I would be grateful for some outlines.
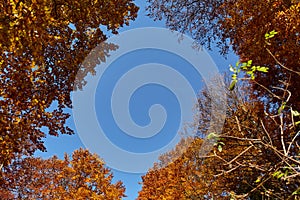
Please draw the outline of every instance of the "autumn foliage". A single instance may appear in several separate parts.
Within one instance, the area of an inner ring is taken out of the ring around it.
[[[242,62],[252,60],[254,65],[266,66],[270,68],[268,74],[258,74],[256,79],[260,84],[253,85],[259,95],[270,102],[274,103],[278,103],[278,98],[268,98],[271,92],[281,97],[282,95],[282,83],[277,80],[287,81],[289,85],[299,85],[300,55],[299,47],[300,43],[300,2],[296,0],[264,0],[260,1],[248,0],[222,0],[218,1],[204,0],[200,1],[182,0],[148,0],[148,10],[149,16],[157,20],[163,19],[166,20],[166,26],[170,29],[189,34],[199,45],[203,45],[209,48],[213,45],[219,46],[221,54],[226,54],[231,47],[238,56]],[[288,89],[293,93],[289,101],[295,109],[300,110],[299,100],[300,96],[300,91],[293,86]],[[265,40],[265,34],[275,29],[278,33],[275,38],[267,42]],[[264,86],[269,90],[262,89],[261,85]],[[285,67],[280,66],[276,59]]]
[[[169,195],[157,192],[170,187],[173,191],[182,190],[181,195],[186,194],[181,199],[299,199],[300,191],[300,120],[299,106],[300,92],[299,82],[300,74],[300,2],[291,0],[279,0],[257,1],[248,0],[228,1],[211,1],[207,0],[199,1],[180,0],[170,1],[148,0],[148,6],[149,16],[159,20],[162,19],[166,20],[166,26],[171,29],[190,34],[198,44],[211,48],[211,45],[218,45],[222,54],[226,54],[230,47],[240,58],[238,66],[243,66],[241,70],[241,76],[232,76],[234,83],[238,83],[234,89],[235,84],[226,85],[232,91],[228,91],[226,119],[222,131],[218,132],[208,132],[212,115],[209,104],[214,102],[216,98],[209,95],[209,91],[202,91],[199,100],[198,133],[195,137],[195,142],[200,141],[199,144],[209,141],[214,142],[214,149],[205,155],[201,155],[201,145],[191,145],[189,150],[177,160],[163,168],[148,172],[143,178],[143,187],[139,194],[139,199],[168,199]],[[173,180],[161,180],[154,186],[160,190],[153,190],[150,182],[156,177],[165,177],[171,177]],[[196,186],[192,192],[185,182]],[[158,165],[166,158],[162,157],[159,163],[154,166]],[[232,68],[233,73],[238,72]]]
[[[300,163],[299,156],[300,151],[299,140],[299,128],[294,124],[289,124],[289,128],[280,122],[280,116],[265,115],[264,104],[256,101],[244,101],[248,99],[240,95],[229,92],[228,104],[231,109],[227,111],[227,115],[222,133],[201,134],[193,139],[186,151],[179,150],[185,146],[187,140],[191,140],[191,138],[181,141],[174,150],[160,157],[160,162],[156,163],[153,168],[146,175],[142,177],[142,189],[139,193],[138,200],[151,199],[244,199],[263,199],[267,198],[276,199],[297,199],[299,192]],[[214,145],[213,149],[207,154],[201,154],[202,145],[204,141],[212,141]],[[199,101],[199,107],[203,109],[210,99],[205,90]],[[208,115],[199,115],[198,121],[205,121]],[[285,114],[285,121],[289,121],[288,116],[297,119],[289,114]],[[205,126],[199,126],[199,132],[206,130]],[[207,110],[200,110],[199,112],[207,113]],[[183,153],[179,158],[177,153]],[[166,161],[171,164],[165,166]],[[285,127],[284,131],[279,127]]]
[[[113,174],[104,165],[104,163],[97,155],[89,153],[87,150],[81,149],[73,152],[71,159],[67,154],[63,160],[61,160],[54,156],[48,159],[29,157],[15,161],[5,170],[1,173],[0,186],[0,199],[76,199],[115,200],[124,198],[125,189],[121,182],[112,183]]]
[[[104,60],[109,51],[116,49],[116,45],[104,43],[107,38],[106,34],[117,33],[118,28],[129,24],[129,21],[136,19],[138,8],[131,0],[113,1],[78,1],[52,0],[48,1],[42,0],[1,0],[0,5],[0,132],[0,166],[7,165],[14,158],[19,155],[32,155],[37,149],[42,151],[46,149],[43,143],[43,139],[47,134],[56,136],[60,134],[70,134],[74,133],[65,123],[70,115],[66,113],[66,108],[71,108],[72,104],[69,93],[75,88],[81,89],[85,83],[84,78],[87,73],[95,74],[94,67]],[[82,65],[83,60],[98,44],[101,49],[93,62]],[[81,79],[74,80],[79,72]],[[102,30],[104,26],[107,30]]]
[[[67,109],[72,107],[71,92],[75,89],[81,89],[86,83],[84,79],[87,74],[94,74],[96,65],[104,62],[110,51],[115,50],[117,46],[105,42],[107,35],[116,34],[119,28],[126,25],[137,17],[138,8],[131,0],[111,1],[83,0],[79,1],[67,0],[0,0],[0,7],[0,159],[0,199],[122,199],[125,189],[121,182],[115,184],[111,183],[112,175],[98,156],[90,154],[87,150],[79,150],[74,152],[71,160],[67,155],[63,161],[55,157],[46,160],[39,158],[30,157],[37,150],[46,151],[43,140],[47,135],[57,136],[61,134],[73,134],[73,131],[65,124],[69,116]],[[100,48],[99,53],[88,63],[82,63],[94,47]]]
[[[161,156],[159,161],[142,178],[142,187],[137,200],[213,199],[300,199],[300,16],[300,2],[296,0],[198,0],[148,0],[148,13],[150,17],[160,20],[164,18],[167,28],[192,35],[198,45],[204,45],[210,49],[214,44],[220,48],[220,53],[226,55],[230,48],[240,57],[231,77],[234,84],[226,82],[226,87],[215,83],[220,90],[225,91],[227,99],[219,98],[222,93],[210,94],[207,88],[201,91],[197,105],[198,111],[194,126],[196,133],[193,137],[182,139],[174,149]],[[104,61],[117,46],[105,42],[107,35],[118,33],[118,29],[137,17],[138,7],[130,0],[99,1],[95,0],[74,1],[70,0],[0,0],[0,176],[0,199],[99,199],[108,200],[123,199],[125,190],[121,182],[112,183],[113,175],[98,156],[82,149],[75,151],[70,158],[67,154],[63,160],[54,156],[48,159],[31,157],[36,150],[46,151],[43,140],[47,135],[74,134],[66,124],[69,115],[66,110],[72,107],[71,91],[84,88],[86,75],[95,73],[94,67]],[[82,63],[88,54],[92,56],[89,62]],[[203,144],[211,144],[213,148],[208,148],[203,150]],[[101,50],[90,54],[95,47]],[[226,113],[221,112],[225,103]],[[211,113],[212,107],[217,108]]]

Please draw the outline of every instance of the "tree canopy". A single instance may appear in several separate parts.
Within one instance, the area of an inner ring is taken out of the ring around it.
[[[202,134],[197,135],[193,138],[184,139],[177,145],[175,149],[161,156],[160,159],[148,173],[142,177],[142,189],[139,193],[138,200],[151,199],[175,199],[178,197],[184,199],[264,199],[268,198],[275,199],[297,199],[300,193],[299,182],[300,173],[299,169],[300,163],[299,127],[293,122],[287,127],[284,123],[293,121],[290,118],[297,119],[293,114],[283,113],[277,116],[266,113],[263,102],[251,100],[245,96],[245,88],[240,88],[241,92],[236,89],[233,91],[228,91],[228,106],[227,115],[223,129],[221,133],[207,133],[207,124],[202,125],[201,122],[209,121],[210,117],[208,103],[213,101],[205,89],[199,97],[199,110],[200,114],[196,120],[200,122],[200,126],[197,127]],[[206,154],[201,154],[202,143],[208,140],[214,143],[214,148]],[[181,150],[188,140],[193,140],[185,152]],[[280,116],[284,116],[284,121],[280,120]],[[166,162],[171,164],[165,166]],[[179,153],[182,156],[175,156]]]
[[[138,7],[130,0],[102,1],[93,0],[73,1],[49,0],[1,0],[0,5],[0,123],[0,166],[6,165],[14,158],[19,155],[32,155],[34,151],[38,149],[44,151],[45,147],[42,140],[47,134],[56,136],[60,133],[65,134],[72,134],[73,130],[66,126],[66,121],[69,116],[64,108],[71,108],[72,104],[70,94],[74,88],[81,89],[85,83],[84,78],[87,73],[95,74],[94,67],[105,59],[109,52],[117,48],[114,44],[106,44],[107,34],[116,34],[120,26],[129,25],[130,20],[134,20],[137,16]],[[102,51],[98,51],[100,55],[95,55],[97,59],[92,60],[83,67],[82,63],[85,58],[98,44]],[[83,79],[74,81],[77,73]]]
[[[155,19],[166,19],[166,26],[173,30],[189,34],[199,44],[210,48],[212,43],[216,43],[219,47],[222,54],[226,54],[231,47],[236,54],[240,57],[241,62],[252,60],[254,66],[266,66],[270,68],[268,74],[257,74],[256,80],[260,85],[254,83],[255,92],[269,102],[278,103],[280,104],[282,100],[277,98],[267,98],[272,93],[281,96],[283,92],[284,84],[293,86],[298,85],[300,65],[300,53],[299,49],[300,45],[300,2],[291,0],[268,0],[264,1],[242,0],[220,0],[216,1],[206,0],[201,1],[185,0],[148,0],[148,9],[149,15]],[[293,94],[289,100],[290,104],[296,109],[300,110],[299,100],[300,96],[299,90],[294,87],[288,88]],[[266,43],[265,34],[275,29],[278,34]],[[262,86],[266,87],[269,90],[262,89]]]
[[[165,19],[167,28],[191,35],[198,45],[203,45],[209,48],[216,43],[220,50],[221,54],[226,54],[231,47],[239,57],[239,62],[230,67],[232,73],[232,83],[228,84],[227,115],[222,132],[208,132],[210,117],[210,104],[214,104],[216,97],[210,96],[208,91],[203,91],[199,98],[199,114],[196,118],[200,124],[195,123],[199,130],[191,146],[180,158],[164,168],[159,169],[155,167],[165,160],[164,156],[143,178],[143,187],[139,194],[139,199],[173,199],[172,194],[179,190],[184,199],[299,199],[300,191],[300,118],[300,92],[299,82],[300,70],[300,1],[278,0],[259,1],[245,0],[198,1],[182,0],[148,0],[148,11],[150,16],[157,20]],[[206,155],[201,155],[201,145],[206,141],[212,141],[215,145],[213,150]],[[163,178],[155,186],[158,190],[153,190],[151,183],[157,177]],[[168,194],[163,194],[164,189],[168,189]]]
[[[1,172],[0,189],[0,195],[1,199],[80,199],[113,200],[122,199],[125,195],[125,188],[121,182],[112,183],[113,176],[109,169],[104,166],[104,163],[97,155],[89,153],[89,151],[82,149],[74,151],[71,158],[66,154],[64,159],[62,161],[55,156],[48,159],[44,159],[32,157],[28,157],[19,160],[15,160],[9,167],[9,168]]]

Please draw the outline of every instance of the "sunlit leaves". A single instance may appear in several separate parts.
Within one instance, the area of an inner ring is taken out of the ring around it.
[[[274,37],[277,33],[278,34],[279,33],[274,30],[273,30],[270,32],[265,34],[265,39],[267,40]]]
[[[207,115],[209,108],[205,102],[213,102],[214,100],[205,95],[200,96],[199,102],[200,114],[197,119],[199,122],[198,130],[203,133],[197,136],[186,151],[178,151],[184,142],[179,143],[177,147],[172,151],[162,156],[159,163],[154,165],[153,169],[143,176],[142,189],[139,193],[139,199],[177,199],[173,194],[180,195],[180,199],[262,199],[266,198],[283,199],[297,199],[299,181],[300,173],[299,168],[300,164],[299,157],[300,150],[299,141],[300,131],[294,126],[291,117],[299,114],[295,111],[289,112],[284,112],[279,115],[272,115],[266,112],[263,102],[240,95],[243,92],[241,87],[229,92],[227,104],[228,108],[226,120],[224,124],[222,133],[208,132],[206,127],[211,124],[201,124],[209,121],[210,117]],[[211,141],[214,148],[206,154],[201,154],[201,145],[205,139]],[[159,164],[172,160],[173,156],[180,152],[181,156],[166,166]],[[285,123],[280,124],[280,116],[284,116]],[[246,90],[246,95],[252,90]],[[168,193],[160,192],[168,190]],[[176,194],[177,190],[181,193]],[[202,94],[206,94],[204,90]],[[280,129],[281,125],[284,129]]]
[[[230,48],[239,56],[241,63],[252,60],[254,66],[262,66],[270,68],[268,74],[261,73],[257,69],[255,73],[255,80],[272,92],[278,96],[282,94],[282,84],[278,80],[286,81],[289,80],[289,85],[298,85],[299,76],[290,70],[299,71],[300,67],[300,17],[300,1],[278,0],[263,1],[243,0],[216,1],[206,0],[199,1],[185,0],[148,0],[148,11],[150,16],[156,19],[165,19],[167,27],[183,33],[187,33],[195,39],[198,44],[210,47],[213,41],[220,47],[221,53],[226,54]],[[266,102],[273,103],[270,107],[274,112],[277,112],[278,108],[272,108],[278,102],[278,98],[268,98],[269,93],[258,85],[254,85],[256,95],[260,95]],[[290,90],[293,94],[290,99],[290,102],[295,109],[300,109],[299,99],[300,97],[300,90],[290,86]],[[283,64],[286,68],[281,67],[268,52],[266,48]],[[234,89],[237,80],[232,82],[230,89]],[[260,69],[266,72],[266,68]],[[253,79],[254,75],[249,74]]]
[[[91,153],[86,150],[81,149],[74,152],[71,158],[66,155],[64,160],[61,160],[54,156],[54,157],[44,160],[40,158],[34,158],[30,157],[13,162],[1,175],[0,182],[0,199],[14,199],[13,197],[21,199],[77,199],[114,200],[122,199],[124,196],[125,189],[121,182],[112,183],[113,174],[104,166],[104,162],[96,155]]]
[[[0,5],[0,122],[0,164],[6,165],[18,155],[31,155],[36,150],[45,150],[42,140],[47,133],[56,136],[60,133],[65,134],[70,134],[74,132],[65,124],[70,114],[66,114],[66,109],[72,106],[70,94],[73,89],[82,89],[85,83],[84,78],[88,73],[94,74],[96,65],[104,61],[109,52],[116,49],[115,45],[105,43],[106,34],[117,33],[118,28],[128,24],[132,20],[136,18],[138,9],[131,0],[113,1],[84,0],[80,1],[42,0],[1,0]],[[87,63],[83,66],[82,62],[85,58],[98,44],[102,51]],[[80,79],[74,80],[78,72]]]

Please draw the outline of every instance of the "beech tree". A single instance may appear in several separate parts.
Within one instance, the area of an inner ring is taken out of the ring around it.
[[[142,179],[143,188],[139,193],[138,199],[174,199],[177,195],[181,195],[180,199],[266,199],[298,199],[300,194],[299,182],[300,178],[300,146],[299,142],[300,130],[298,124],[300,113],[287,108],[281,110],[279,114],[271,114],[262,102],[249,97],[252,93],[247,84],[242,87],[238,87],[232,91],[227,91],[228,95],[227,105],[228,103],[227,116],[221,133],[208,133],[207,123],[210,119],[210,109],[209,105],[218,99],[212,98],[205,89],[199,97],[199,114],[195,120],[200,122],[198,127],[200,134],[196,135],[193,141],[185,152],[180,150],[184,143],[183,140],[173,151],[161,156],[160,160]],[[203,142],[208,140],[213,142],[214,148],[206,154],[201,154]],[[177,159],[173,159],[178,157],[178,153],[183,154]],[[174,161],[165,166],[166,162]],[[201,122],[205,122],[204,126]]]
[[[206,0],[201,1],[185,0],[148,0],[148,11],[150,16],[157,20],[163,19],[166,20],[166,26],[173,30],[191,35],[199,45],[204,45],[211,49],[211,43],[216,43],[219,47],[222,54],[226,54],[231,46],[236,54],[240,56],[241,63],[252,59],[254,66],[264,66],[269,67],[269,72],[266,74],[257,73],[256,81],[260,84],[253,84],[255,91],[255,95],[259,95],[264,100],[271,104],[270,109],[277,105],[277,107],[272,111],[276,112],[280,106],[281,99],[270,97],[271,93],[282,97],[284,86],[279,80],[285,81],[288,85],[298,85],[300,64],[300,20],[299,16],[300,12],[300,2],[293,0],[268,0],[264,1],[242,0],[220,0],[216,1]],[[300,90],[291,86],[289,89],[293,94],[289,100],[289,102],[296,110],[300,110]],[[265,38],[265,34],[273,30],[279,33],[276,36],[266,42]]]
[[[81,149],[74,151],[71,158],[66,154],[64,160],[61,160],[54,156],[48,159],[29,157],[15,161],[1,173],[0,186],[0,195],[1,199],[92,199],[115,200],[125,198],[125,188],[121,182],[112,183],[113,174],[104,166],[104,162],[96,155],[90,153],[88,150]]]
[[[32,155],[37,148],[42,151],[46,149],[42,140],[47,134],[56,136],[60,134],[72,134],[73,130],[66,126],[66,121],[69,116],[65,111],[66,108],[71,108],[72,104],[70,94],[73,89],[81,89],[85,83],[84,78],[87,73],[95,74],[94,67],[104,61],[109,52],[117,48],[115,45],[104,43],[107,38],[106,34],[116,34],[120,26],[129,25],[129,20],[134,20],[137,16],[138,7],[130,0],[105,1],[89,0],[74,1],[70,0],[0,0],[0,129],[0,168],[10,163],[12,159],[22,155]],[[102,51],[89,63],[82,65],[83,60],[97,44]],[[74,81],[77,73],[81,79]]]
[[[175,149],[161,156],[160,161],[154,165],[153,169],[149,170],[147,174],[142,177],[142,188],[137,199],[138,200],[160,200],[164,199],[168,200],[175,199],[210,199],[213,197],[219,199],[223,199],[221,187],[219,187],[218,180],[214,181],[213,175],[215,170],[219,168],[218,163],[214,162],[215,165],[208,165],[200,158],[198,153],[201,145],[203,144],[203,140],[200,138],[194,138],[188,149],[176,160],[173,155],[178,153],[182,147],[193,138],[188,138],[182,140],[176,147]],[[174,159],[170,164],[163,167],[159,165],[171,159]],[[207,157],[205,162],[211,159]],[[221,192],[217,193],[218,189]]]
[[[223,131],[213,133],[207,132],[208,123],[200,124],[199,131],[204,137],[209,136],[214,138],[215,149],[207,154],[206,159],[195,156],[193,160],[203,160],[197,164],[199,168],[193,174],[205,174],[200,167],[204,162],[214,175],[207,177],[206,183],[215,183],[218,187],[209,189],[198,186],[203,193],[195,199],[215,198],[248,199],[299,199],[300,190],[299,186],[300,174],[300,147],[299,143],[300,137],[299,117],[300,103],[299,83],[300,69],[300,34],[300,2],[287,0],[254,1],[250,0],[226,1],[200,1],[178,0],[173,1],[165,0],[161,1],[149,0],[148,12],[150,16],[156,19],[165,19],[168,27],[174,30],[189,34],[201,45],[206,45],[209,49],[214,40],[220,48],[222,54],[226,54],[230,46],[241,59],[232,69],[233,73],[233,83],[228,89],[235,91],[236,80],[243,80],[246,86],[251,86],[250,90],[244,90],[247,94],[242,102],[229,98],[228,110]],[[209,122],[210,118],[205,118],[207,113],[206,106],[213,98],[203,95],[209,99],[207,104],[200,105],[200,122]],[[195,155],[199,155],[200,150],[195,150]],[[239,72],[243,72],[242,77],[238,77]],[[184,165],[188,165],[188,161],[186,161]]]

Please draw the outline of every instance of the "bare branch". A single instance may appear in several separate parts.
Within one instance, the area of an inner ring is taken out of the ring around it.
[[[294,73],[295,73],[300,76],[300,72],[295,71],[289,68],[288,68],[285,66],[280,62],[278,60],[272,53],[268,48],[266,48],[267,52],[271,55],[278,65],[279,65],[283,68]]]

